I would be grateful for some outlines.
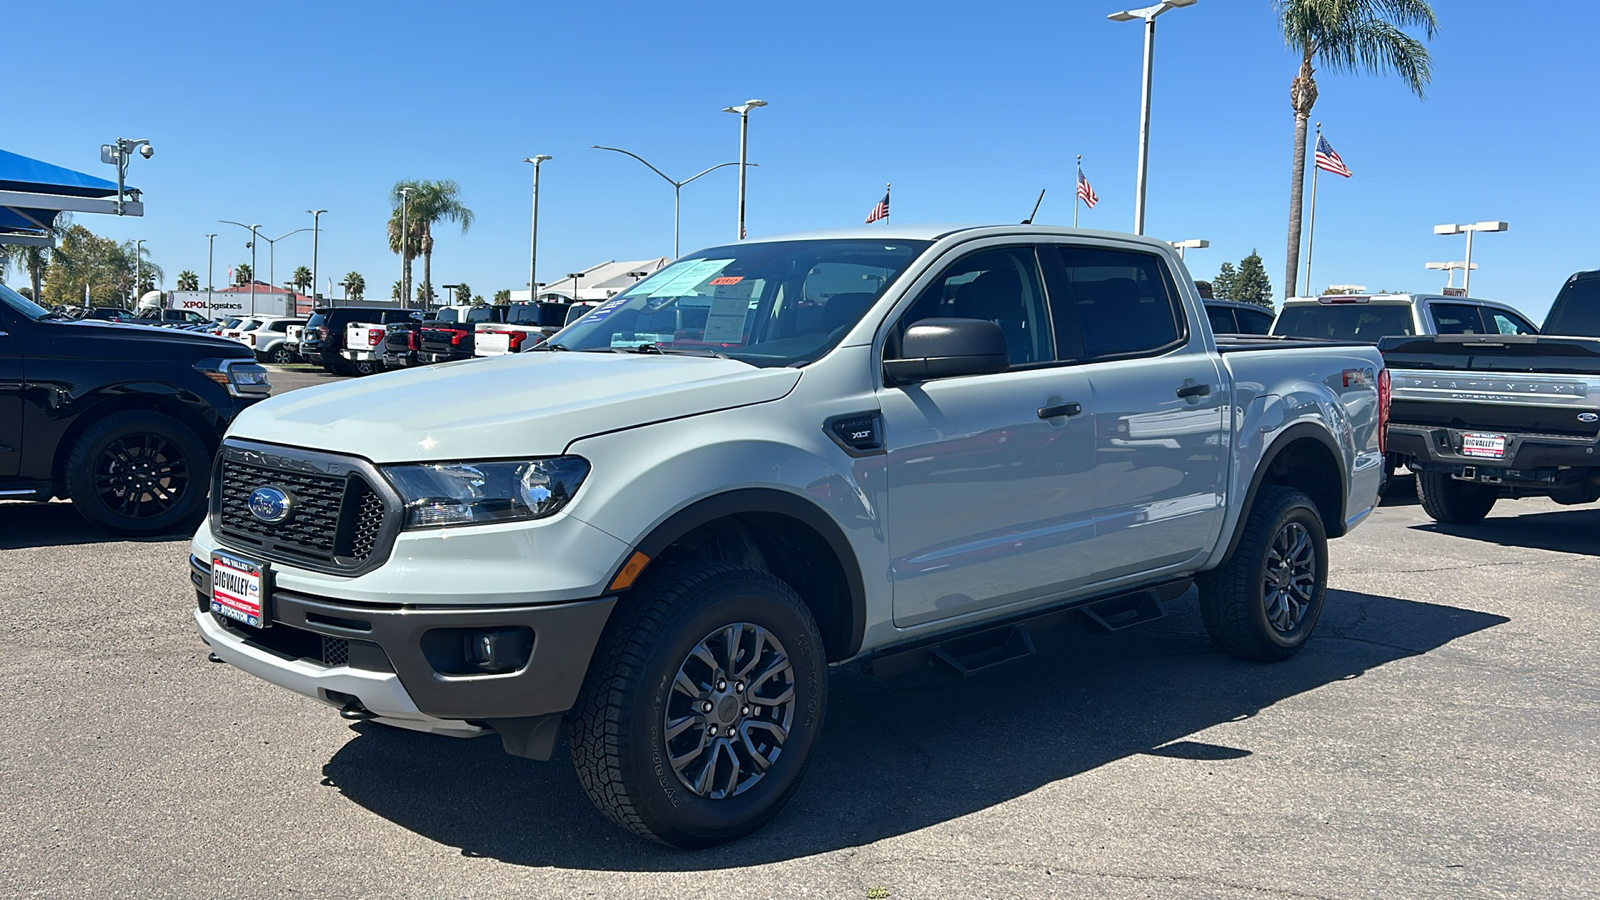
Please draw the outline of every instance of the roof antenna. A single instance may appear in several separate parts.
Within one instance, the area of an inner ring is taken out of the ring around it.
[[[1040,194],[1032,211],[1026,219],[1022,220],[1021,224],[1026,225],[1031,225],[1047,190],[1042,188]]]

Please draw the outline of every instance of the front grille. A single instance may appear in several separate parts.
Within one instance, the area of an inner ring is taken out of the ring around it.
[[[373,467],[340,459],[320,464],[310,459],[329,460],[324,454],[306,453],[307,460],[281,453],[255,453],[225,445],[217,471],[213,508],[213,525],[229,546],[271,561],[287,562],[320,571],[345,574],[361,572],[382,561],[398,529],[399,510],[391,508]],[[290,513],[282,522],[270,523],[257,518],[249,508],[250,497],[257,489],[270,486],[291,495]]]
[[[324,665],[331,667],[346,665],[349,660],[349,641],[344,639],[322,636],[322,661]]]
[[[346,666],[365,671],[393,673],[394,668],[381,646],[371,641],[339,638],[323,635],[277,622],[267,629],[257,629],[231,619],[213,614],[212,618],[225,630],[243,639],[251,645],[275,654],[283,659],[308,661],[330,667]]]

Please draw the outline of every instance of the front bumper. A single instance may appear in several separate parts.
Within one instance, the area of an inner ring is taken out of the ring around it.
[[[202,636],[219,658],[265,680],[334,706],[410,729],[465,737],[493,729],[508,734],[524,734],[534,720],[555,718],[573,706],[588,669],[589,661],[617,598],[534,605],[475,607],[428,607],[353,603],[282,589],[270,590],[269,628],[255,629],[210,613],[210,561],[191,556],[191,580],[196,590],[195,622]],[[440,646],[448,649],[457,634],[523,627],[533,634],[531,652],[519,669],[501,674],[462,674],[458,659],[441,662]]]

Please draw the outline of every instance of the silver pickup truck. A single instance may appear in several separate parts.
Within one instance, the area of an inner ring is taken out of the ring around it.
[[[1290,657],[1309,639],[1324,605],[1328,546],[1371,513],[1382,473],[1387,376],[1374,347],[1265,337],[1216,339],[1184,263],[1164,242],[1055,227],[885,227],[747,241],[691,254],[604,303],[531,352],[296,391],[250,408],[232,426],[215,469],[210,517],[192,540],[197,627],[218,658],[360,719],[455,737],[497,732],[508,752],[544,760],[565,729],[582,785],[605,815],[638,834],[681,847],[707,846],[749,833],[774,816],[796,789],[824,719],[830,664],[863,660],[883,674],[929,665],[962,675],[1032,651],[1031,630],[1076,619],[1112,631],[1152,619],[1196,583],[1205,627],[1223,651],[1265,662]]]

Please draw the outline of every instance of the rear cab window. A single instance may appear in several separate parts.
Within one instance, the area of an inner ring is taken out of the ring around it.
[[[1188,337],[1187,321],[1176,286],[1161,259],[1153,254],[1109,248],[1057,245],[1055,249],[1061,290],[1052,292],[1052,312],[1059,341],[1073,344],[1073,359],[1096,359],[1157,354],[1180,346]]]
[[[1407,336],[1416,334],[1411,305],[1407,303],[1333,302],[1329,303],[1287,305],[1280,313],[1271,332],[1277,335],[1374,343],[1387,336]]]

